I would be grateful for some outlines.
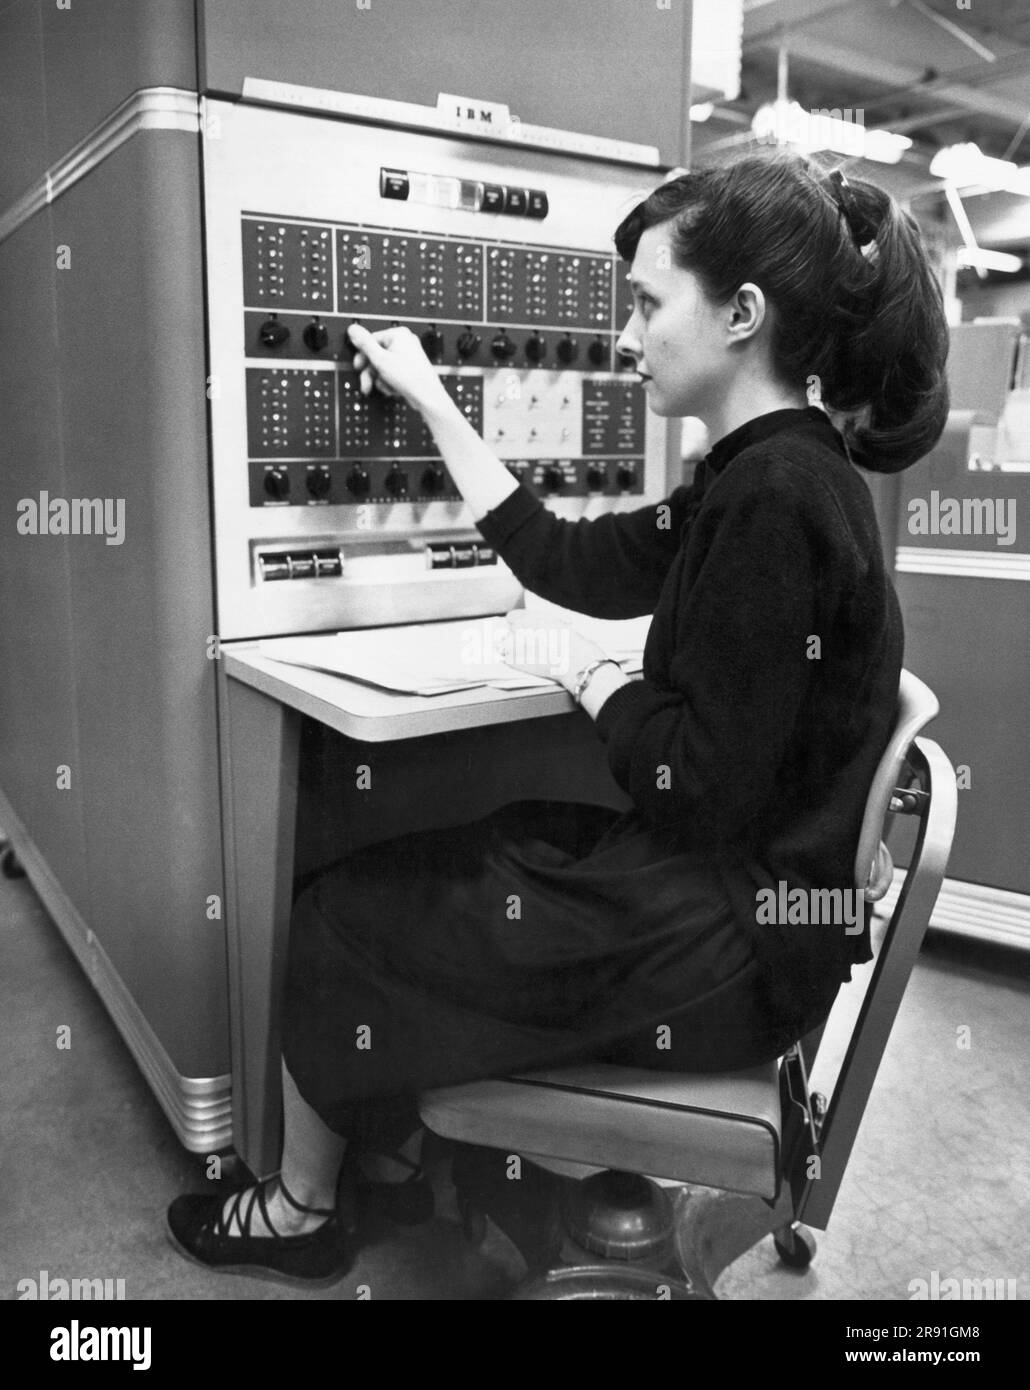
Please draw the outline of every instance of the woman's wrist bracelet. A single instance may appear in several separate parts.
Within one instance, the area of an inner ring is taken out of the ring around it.
[[[616,666],[621,672],[621,667],[615,659],[609,656],[604,656],[591,662],[578,673],[575,684],[570,692],[576,704],[580,705],[584,694],[594,675],[599,668],[607,663]]]

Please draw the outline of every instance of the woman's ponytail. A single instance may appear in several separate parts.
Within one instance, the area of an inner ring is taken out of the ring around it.
[[[847,222],[856,224],[857,238],[868,238],[860,248],[874,274],[868,290],[868,312],[839,355],[836,375],[823,385],[828,408],[859,413],[844,421],[843,432],[854,462],[885,474],[902,470],[929,452],[940,438],[947,420],[949,397],[945,367],[950,342],[940,287],[931,269],[917,224],[885,191],[870,183],[853,180],[846,185]]]

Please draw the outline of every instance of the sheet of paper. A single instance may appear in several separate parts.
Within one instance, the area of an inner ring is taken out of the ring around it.
[[[640,670],[640,662],[651,622],[651,615],[623,620],[612,620],[593,618],[549,602],[526,590],[524,601],[526,610],[561,619],[583,635],[598,643],[608,654],[618,659],[637,659],[635,669]]]
[[[503,616],[496,616],[384,628],[340,632],[307,637],[283,638],[259,643],[258,649],[265,657],[288,664],[324,671],[400,693],[423,695],[441,694],[481,686],[510,690],[546,688],[556,684],[552,679],[515,670],[500,659],[501,643],[509,631]],[[629,673],[640,669],[639,653],[613,649],[610,653],[618,659],[624,656],[623,667]],[[561,660],[560,639],[553,644],[552,659]]]

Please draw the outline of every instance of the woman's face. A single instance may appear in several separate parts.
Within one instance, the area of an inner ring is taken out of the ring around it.
[[[713,404],[723,392],[731,362],[728,352],[727,326],[732,306],[712,307],[693,273],[675,265],[668,223],[646,229],[640,238],[628,278],[633,294],[632,314],[617,343],[618,351],[633,357],[644,382],[650,408],[657,415],[667,417],[697,416],[707,421]]]

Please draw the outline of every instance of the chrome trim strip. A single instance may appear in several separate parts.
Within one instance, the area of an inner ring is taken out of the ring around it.
[[[200,131],[200,108],[198,95],[194,92],[168,87],[155,87],[136,91],[87,136],[65,155],[0,216],[0,243],[11,235],[32,216],[52,202],[95,168],[140,130],[177,130],[195,134]]]
[[[898,546],[896,554],[896,569],[898,573],[932,574],[951,577],[1026,581],[1030,580],[1030,553],[996,552]]]

